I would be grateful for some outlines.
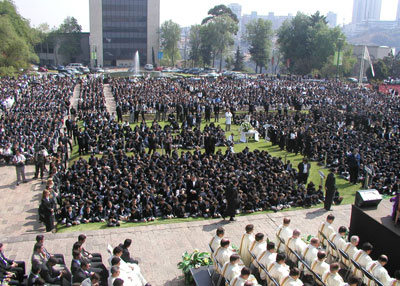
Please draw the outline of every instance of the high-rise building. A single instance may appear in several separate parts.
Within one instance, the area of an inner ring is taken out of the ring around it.
[[[359,23],[364,21],[373,20],[380,20],[380,19],[382,0],[353,0],[353,8],[352,23]]]
[[[159,46],[160,6],[160,0],[89,0],[90,24],[90,35],[91,65],[108,66],[133,66],[134,55],[138,50],[139,54],[140,64],[152,63],[153,57],[157,63]]]
[[[337,14],[333,12],[329,11],[326,16],[326,20],[327,20],[329,26],[332,27],[332,28],[337,26]]]
[[[399,21],[400,21],[400,0],[398,0],[398,4],[397,11],[396,20]]]
[[[236,3],[232,3],[228,5],[228,8],[230,8],[234,14],[239,18],[237,19],[240,19],[242,12],[242,6],[240,4]]]

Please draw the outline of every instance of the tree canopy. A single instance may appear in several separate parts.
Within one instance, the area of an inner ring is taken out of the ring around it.
[[[169,20],[164,22],[161,26],[160,33],[161,42],[161,46],[163,49],[166,59],[170,60],[170,61],[173,67],[174,66],[176,61],[179,57],[178,41],[180,40],[181,33],[181,29],[179,25],[171,20]]]
[[[290,64],[289,71],[303,75],[311,73],[313,69],[320,70],[326,64],[330,56],[334,54],[338,49],[339,45],[345,44],[345,36],[338,27],[334,28],[329,28],[324,17],[317,12],[313,15],[309,16],[299,12],[291,21],[285,21],[278,31],[278,43],[286,61],[289,60]]]
[[[15,6],[11,0],[0,1],[0,75],[9,75],[17,73],[22,69],[28,69],[30,62],[37,62],[38,58],[34,52],[34,46],[38,41],[38,34],[30,27],[29,22],[20,15],[18,13]]]

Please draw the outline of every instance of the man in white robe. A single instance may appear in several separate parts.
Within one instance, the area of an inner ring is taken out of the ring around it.
[[[285,250],[285,244],[290,237],[291,237],[293,232],[291,228],[289,227],[291,220],[290,218],[286,217],[283,220],[283,224],[279,226],[276,232],[275,242],[277,246],[277,252],[284,252]],[[283,242],[283,243],[281,242],[282,240]]]
[[[281,283],[280,282],[280,286],[302,286],[304,285],[302,281],[298,278],[300,278],[300,270],[296,267],[295,267],[291,269],[289,275],[283,279]]]
[[[216,231],[216,235],[212,238],[209,244],[214,252],[220,247],[220,243],[225,234],[225,232],[224,228],[220,227],[218,227]]]
[[[305,252],[305,250],[307,246],[305,242],[300,238],[300,230],[296,229],[293,232],[292,237],[291,237],[287,240],[286,247],[286,254],[288,258],[293,264],[293,265],[297,265],[298,261],[297,257],[292,253],[292,251],[296,252],[299,256],[300,255]]]
[[[267,269],[272,278],[273,278],[279,283],[286,277],[289,275],[289,266],[285,264],[286,255],[283,253],[278,253],[276,257],[276,261],[270,265],[271,266]]]
[[[388,272],[385,268],[384,266],[386,265],[388,261],[388,257],[385,255],[380,255],[377,261],[374,261],[368,265],[366,269],[385,286],[389,286],[393,279],[389,276]],[[374,282],[366,278],[364,282],[368,285],[366,286],[374,286]]]
[[[326,221],[322,223],[320,227],[318,228],[318,232],[317,236],[320,240],[322,245],[325,247],[327,247],[327,243],[325,240],[324,236],[326,237],[327,238],[331,237],[333,233],[335,233],[334,229],[332,226],[332,224],[335,218],[334,215],[330,214],[329,214],[326,219]],[[324,234],[324,235],[325,236],[321,235]]]
[[[222,269],[222,276],[226,279],[230,281],[233,281],[234,278],[240,275],[243,265],[240,265],[240,256],[237,254],[232,254],[230,258],[230,261],[226,262]]]
[[[362,249],[359,250],[354,254],[353,259],[356,262],[361,266],[365,268],[372,262],[372,258],[370,256],[371,251],[372,253],[373,246],[369,243],[367,242],[362,245]],[[362,272],[354,267],[353,270],[353,274],[356,276],[361,278],[363,274],[362,273]]]
[[[249,252],[249,248],[253,243],[255,240],[254,233],[253,235],[254,228],[254,224],[250,224],[245,227],[246,232],[242,237],[240,245],[239,252],[241,258],[245,266],[249,267],[251,262],[251,258],[252,258]]]
[[[253,253],[256,256],[254,257],[259,257],[259,256],[266,248],[266,242],[264,238],[264,234],[262,233],[257,233],[255,236],[255,240],[251,246],[250,245],[249,251]],[[252,258],[252,264],[251,269],[258,269],[258,265],[256,261]]]
[[[330,265],[330,271],[325,273],[322,277],[323,282],[327,285],[325,286],[344,286],[345,283],[344,282],[342,277],[338,273],[340,268],[339,264],[335,262]]]
[[[277,253],[276,252],[275,243],[270,241],[270,242],[267,243],[267,250],[261,253],[257,260],[258,260],[260,264],[261,264],[267,269],[269,268],[271,264],[273,264],[276,260]],[[263,269],[259,268],[260,276],[262,280],[266,280],[267,278],[265,271],[263,271],[261,270]]]

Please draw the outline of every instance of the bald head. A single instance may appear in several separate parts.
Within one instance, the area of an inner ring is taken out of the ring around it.
[[[317,248],[318,248],[320,244],[320,240],[316,237],[313,237],[310,242],[310,244]]]
[[[286,226],[288,226],[290,224],[291,220],[289,217],[285,217],[283,220],[283,224]]]
[[[299,229],[295,229],[294,231],[293,229],[293,237],[295,238],[299,237],[301,233]]]

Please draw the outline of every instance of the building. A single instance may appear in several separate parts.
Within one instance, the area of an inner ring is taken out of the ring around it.
[[[382,46],[377,46],[367,45],[368,52],[373,63],[377,62],[380,59],[382,59],[390,54],[395,54],[395,49],[394,47]],[[360,62],[364,52],[365,46],[366,45],[352,45],[353,53],[353,57],[357,58],[357,62],[354,68],[353,73],[355,74],[359,74],[360,66]],[[366,71],[369,67],[369,64],[365,62],[363,74],[365,75]]]
[[[326,16],[326,19],[329,27],[333,28],[337,26],[337,14],[333,12],[329,11]]]
[[[235,15],[236,15],[239,20],[242,14],[242,6],[240,4],[236,3],[232,3],[228,5],[228,9],[229,7]]]
[[[380,19],[382,0],[353,0],[353,8],[352,23],[354,24],[359,23],[363,21],[376,20],[380,20]]]
[[[90,24],[90,34],[91,66],[106,66],[129,67],[133,65],[134,54],[138,51],[141,66],[147,63],[154,64],[158,63],[159,41],[160,11],[160,0],[89,0]]]
[[[61,65],[67,65],[72,62],[81,63],[84,65],[90,65],[90,54],[89,37],[89,33],[71,33],[73,34],[64,33],[62,34],[57,34],[53,37],[45,40],[35,46],[35,51],[39,58],[40,65],[52,65],[56,66]],[[78,52],[74,55],[67,55],[63,54],[60,48],[65,42],[71,43],[71,41],[75,41],[76,37],[78,37],[78,43],[79,47]]]
[[[399,21],[400,21],[400,0],[398,0],[398,4],[397,11],[396,20]]]

